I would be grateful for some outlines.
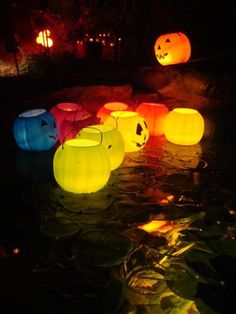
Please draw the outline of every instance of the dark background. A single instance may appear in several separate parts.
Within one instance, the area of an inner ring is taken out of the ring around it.
[[[198,58],[204,56],[210,56],[217,53],[234,51],[236,47],[234,27],[236,14],[235,5],[235,0],[151,0],[147,1],[137,0],[100,1],[62,0],[16,0],[6,1],[1,1],[0,16],[0,30],[1,52],[14,50],[15,43],[14,38],[21,38],[33,36],[34,30],[30,24],[30,15],[35,11],[43,12],[47,10],[59,13],[66,14],[68,18],[75,19],[83,18],[84,27],[86,30],[86,24],[90,23],[90,29],[105,28],[110,28],[121,35],[124,39],[125,43],[125,50],[124,59],[127,63],[140,64],[150,64],[154,62],[153,45],[157,37],[161,34],[169,32],[184,32],[191,39],[192,51],[192,58]],[[95,23],[91,26],[91,20]]]

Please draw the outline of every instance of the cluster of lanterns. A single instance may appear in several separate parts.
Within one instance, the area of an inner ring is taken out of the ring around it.
[[[20,148],[25,151],[43,151],[51,149],[55,144],[60,142],[53,159],[53,170],[55,179],[61,188],[71,193],[91,193],[102,189],[108,181],[111,172],[120,166],[126,153],[138,151],[144,148],[150,136],[164,136],[171,143],[188,146],[197,144],[201,139],[204,133],[204,121],[201,115],[197,110],[188,108],[176,108],[170,111],[165,104],[145,102],[141,103],[135,108],[123,102],[108,102],[102,106],[94,116],[77,103],[60,103],[56,105],[49,111],[42,109],[35,109],[21,113],[14,121],[13,130],[15,141]],[[155,44],[155,51],[158,61],[164,65],[185,62],[189,59],[191,50],[187,37],[181,33],[176,33],[159,36]]]
[[[141,103],[134,109],[125,103],[115,102],[109,102],[98,110],[96,118],[89,113],[77,103],[59,103],[49,111],[42,109],[35,109],[21,113],[15,120],[13,126],[14,137],[17,144],[23,151],[43,151],[51,149],[58,141],[59,143],[53,158],[53,170],[55,179],[61,188],[71,193],[88,193],[95,192],[103,188],[109,180],[110,173],[121,165],[126,153],[138,151],[144,148],[150,136],[157,136],[164,135],[169,142],[182,145],[194,145],[200,141],[204,132],[204,121],[201,115],[197,110],[188,108],[177,108],[170,111],[164,104],[152,103]]]

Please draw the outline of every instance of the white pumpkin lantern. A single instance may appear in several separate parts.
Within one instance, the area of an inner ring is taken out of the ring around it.
[[[111,125],[115,127],[119,130],[123,137],[125,145],[125,152],[132,152],[141,150],[145,145],[149,137],[149,133],[146,122],[143,118],[139,116],[137,112],[129,111],[116,111],[112,112],[110,116],[105,122],[106,125]]]

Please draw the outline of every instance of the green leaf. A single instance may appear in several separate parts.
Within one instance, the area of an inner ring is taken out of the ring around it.
[[[106,229],[94,229],[82,233],[79,238],[77,243],[74,244],[72,249],[73,251],[74,258],[76,258],[78,262],[80,262],[91,265],[103,267],[107,267],[117,265],[123,263],[127,256],[133,248],[133,243],[129,239],[122,235]]]
[[[218,314],[220,313],[216,311],[211,308],[205,303],[200,299],[198,297],[195,301],[196,306],[200,313],[205,314]]]
[[[206,280],[210,279],[211,280],[216,280],[216,282],[219,278],[217,274],[210,265],[211,264],[207,265],[206,263],[203,263],[195,261],[186,261],[187,265],[191,268],[198,274]]]
[[[75,223],[70,220],[66,218],[58,218],[54,217],[56,218],[51,218],[44,222],[40,225],[40,229],[43,234],[47,236],[52,237],[56,239],[62,239],[74,236],[75,234],[79,233],[80,229],[80,225],[76,223]]]
[[[68,210],[69,211],[77,213],[89,213],[102,212],[100,211],[106,209],[111,205],[113,201],[113,196],[109,193],[108,193],[106,189],[104,189],[95,193],[85,194],[76,194],[67,192],[59,188],[58,188],[54,190],[52,194],[52,198],[54,202],[59,202],[62,206],[64,208]]]
[[[185,299],[194,300],[194,298],[196,294],[198,281],[197,280],[195,273],[191,273],[191,269],[188,269],[184,264],[182,268],[178,265],[174,266],[172,266],[168,268],[165,275],[165,279],[170,290],[177,295]]]

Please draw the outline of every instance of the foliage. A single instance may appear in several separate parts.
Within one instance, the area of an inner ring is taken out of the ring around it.
[[[51,177],[45,182],[35,180],[29,185],[26,176],[19,177],[13,182],[20,196],[20,206],[25,210],[20,209],[14,205],[21,218],[12,228],[5,224],[5,232],[1,239],[6,239],[0,252],[1,287],[8,305],[15,312],[11,307],[21,308],[26,296],[31,295],[30,309],[37,314],[45,307],[44,313],[78,313],[128,314],[126,313],[145,314],[195,314],[199,313],[214,314],[236,313],[234,304],[236,244],[234,239],[236,234],[235,223],[236,216],[234,211],[235,197],[225,199],[225,190],[219,189],[217,195],[215,190],[218,186],[211,176],[217,172],[207,161],[192,169],[188,158],[180,164],[174,161],[175,156],[164,150],[162,154],[153,147],[144,151],[128,154],[120,168],[113,171],[108,184],[102,191],[89,195],[77,195],[62,191]],[[154,220],[156,229],[146,231],[142,227]],[[193,173],[197,171],[203,180],[195,184]],[[35,309],[35,297],[40,300],[41,308]],[[10,304],[10,299],[18,295],[22,296],[16,299],[15,304]],[[210,154],[212,165],[214,165],[214,155]],[[18,279],[18,286],[11,285]],[[12,231],[15,227],[14,234],[12,242]],[[13,249],[20,248],[20,252]]]

